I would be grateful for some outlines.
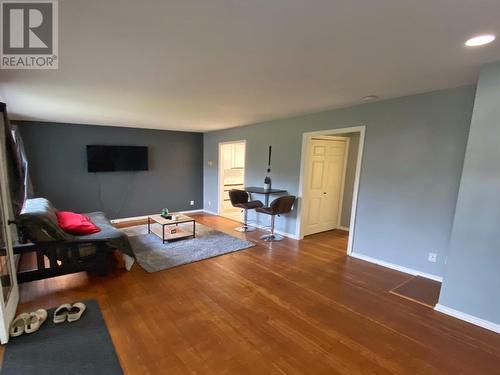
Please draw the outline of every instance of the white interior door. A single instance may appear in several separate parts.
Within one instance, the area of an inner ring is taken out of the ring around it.
[[[304,235],[311,234],[334,229],[339,226],[339,215],[341,208],[341,202],[344,180],[347,145],[347,139],[340,137],[332,137],[328,139],[310,139],[309,148],[308,160],[306,168],[306,183],[304,191],[304,207],[306,214],[305,220]]]
[[[237,142],[227,142],[219,144],[219,215],[241,222],[242,220],[242,213],[240,208],[236,208],[232,206],[228,192],[233,189],[243,189],[244,185],[245,161],[246,141],[239,141]]]
[[[1,287],[0,304],[0,342],[3,344],[8,342],[9,336],[9,326],[15,315],[19,299],[19,293],[15,269],[15,265],[12,246],[12,227],[7,224],[9,220],[13,220],[12,213],[12,209],[10,205],[10,199],[7,184],[5,140],[4,133],[3,122],[1,122],[0,131],[0,229],[0,283]]]

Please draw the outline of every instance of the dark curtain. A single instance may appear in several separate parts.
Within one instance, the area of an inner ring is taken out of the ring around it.
[[[29,164],[27,156],[25,150],[24,145],[19,129],[18,125],[10,124],[12,136],[16,147],[17,156],[20,161],[22,165],[22,172],[24,191],[24,200],[34,197],[33,192],[33,187],[31,181],[29,170]]]
[[[5,103],[0,103],[0,109],[3,118],[4,126],[6,149],[6,159],[8,179],[12,205],[14,214],[17,217],[21,211],[31,184],[27,183],[28,174],[27,173],[27,164],[23,163],[22,154],[25,150],[20,151],[16,142],[13,130],[7,115],[7,107]]]

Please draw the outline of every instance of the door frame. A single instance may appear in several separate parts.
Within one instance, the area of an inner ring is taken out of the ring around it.
[[[245,147],[244,163],[243,186],[245,183],[245,179],[247,159],[247,140],[237,140],[233,141],[226,141],[218,143],[218,171],[217,198],[218,196],[217,214],[222,217],[222,195],[221,190],[223,186],[223,182],[222,180],[223,176],[222,169],[223,171],[222,164],[222,146],[226,144],[244,143]]]
[[[1,146],[0,144],[0,178],[2,179],[1,190],[1,196],[3,217],[2,218],[4,228],[0,228],[0,230],[4,230],[5,234],[5,240],[6,250],[9,254],[8,259],[10,263],[11,277],[13,285],[6,303],[0,290],[0,316],[3,320],[0,324],[0,344],[6,344],[9,340],[9,327],[15,315],[19,301],[19,289],[17,281],[17,270],[13,252],[13,241],[11,229],[8,223],[9,222],[12,208],[8,206],[11,201],[8,185],[8,176],[4,157],[6,157],[5,138],[2,134],[0,137]],[[0,130],[3,132],[3,128]],[[1,289],[1,280],[0,287]]]
[[[302,144],[301,157],[298,199],[298,218],[296,222],[296,231],[299,240],[304,238],[303,230],[305,219],[305,213],[303,209],[303,199],[305,179],[309,150],[310,140],[315,137],[340,135],[346,133],[358,133],[360,134],[354,184],[351,211],[351,215],[349,227],[349,234],[347,252],[349,256],[353,251],[353,246],[355,234],[355,226],[357,211],[357,204],[359,191],[360,177],[365,139],[366,125],[332,129],[310,132],[304,132],[302,138]],[[344,192],[341,193],[343,197]]]

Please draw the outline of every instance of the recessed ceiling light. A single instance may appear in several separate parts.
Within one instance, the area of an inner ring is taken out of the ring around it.
[[[485,35],[480,35],[473,37],[469,39],[465,42],[465,45],[470,47],[481,46],[492,42],[496,39],[495,35],[489,34],[483,34]]]
[[[379,98],[379,96],[375,95],[369,95],[362,98],[363,101],[368,101],[375,100]]]

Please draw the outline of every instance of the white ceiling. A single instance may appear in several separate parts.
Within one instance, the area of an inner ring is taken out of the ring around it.
[[[59,0],[60,38],[59,71],[0,71],[0,97],[7,103],[12,118],[64,122],[199,131],[210,131],[308,112],[357,104],[364,95],[374,94],[387,98],[475,83],[481,63],[500,60],[500,39],[490,45],[473,49],[464,47],[463,43],[470,35],[491,31],[500,37],[500,0],[185,0]]]

